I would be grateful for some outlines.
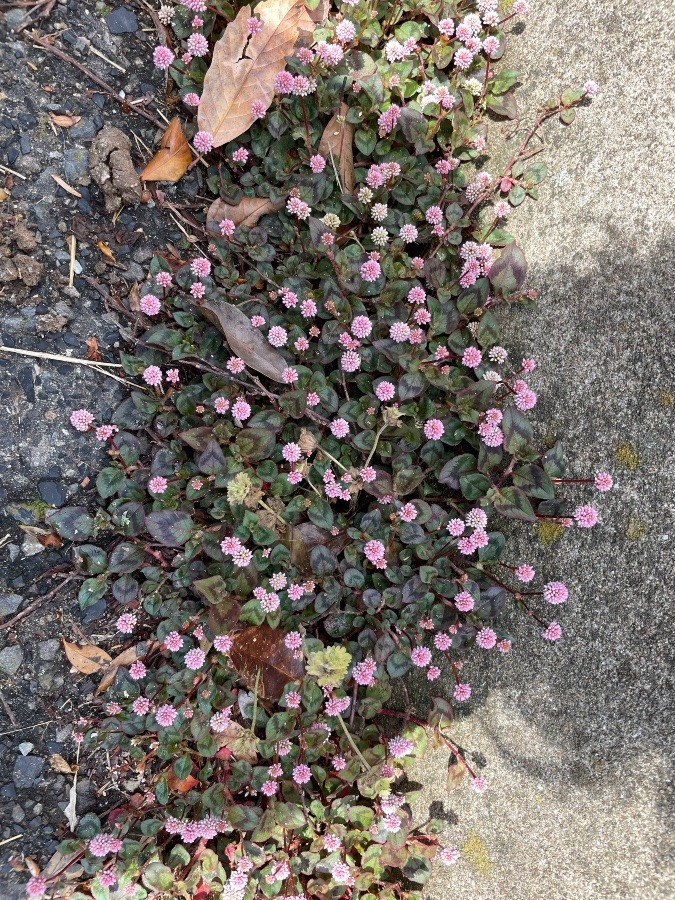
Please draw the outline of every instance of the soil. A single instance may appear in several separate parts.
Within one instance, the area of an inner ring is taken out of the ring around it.
[[[174,219],[147,193],[143,197],[136,173],[147,163],[162,131],[128,105],[124,107],[72,65],[31,44],[21,27],[31,10],[3,5],[0,17],[0,280],[0,343],[6,347],[84,358],[96,347],[104,361],[114,362],[137,325],[118,311],[118,302],[137,290],[154,250],[181,255],[190,245]],[[83,611],[77,601],[77,580],[70,582],[14,626],[2,627],[37,598],[54,590],[70,571],[71,546],[44,547],[44,513],[51,508],[93,503],[94,479],[106,452],[68,424],[72,409],[87,408],[103,423],[124,395],[124,386],[84,366],[0,351],[0,478],[0,896],[8,900],[21,897],[28,874],[26,855],[43,867],[70,830],[64,813],[74,777],[56,771],[49,759],[55,753],[74,763],[73,723],[95,710],[94,681],[71,670],[59,641],[86,639],[115,653],[115,610],[104,600]],[[57,35],[55,45],[92,71],[122,97],[143,99],[143,108],[160,123],[174,114],[166,101],[164,75],[152,67],[151,52],[158,35],[145,6],[131,2],[114,10],[102,3],[59,0],[39,26],[41,35]],[[110,806],[111,799],[99,790],[105,777],[94,761],[80,760],[77,791],[77,814]],[[196,167],[176,186],[160,184],[164,198],[191,217],[190,203],[203,207],[202,172]],[[70,281],[72,236],[76,239],[73,277]]]

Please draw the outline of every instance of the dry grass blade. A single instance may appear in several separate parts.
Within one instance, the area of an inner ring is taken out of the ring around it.
[[[238,226],[253,227],[263,215],[277,211],[284,205],[284,200],[274,203],[265,197],[244,197],[237,206],[232,206],[219,199],[215,200],[210,206],[207,213],[207,229],[219,235],[218,223],[224,219],[230,219]]]
[[[246,131],[256,121],[251,109],[253,101],[261,102],[266,110],[274,98],[274,78],[285,66],[286,58],[292,54],[300,33],[300,22],[308,18],[303,0],[265,0],[256,6],[255,11],[263,23],[262,31],[250,37],[245,23],[252,13],[248,5],[240,10],[235,20],[229,24],[214,47],[212,62],[204,80],[204,88],[198,110],[199,129],[212,133],[215,148],[231,141]]]
[[[52,179],[65,191],[73,196],[80,198],[82,197],[82,194],[66,182],[59,176],[51,172]]]
[[[160,148],[140,174],[141,180],[159,182],[177,182],[187,170],[192,160],[192,153],[183,132],[179,118],[175,117],[170,123],[163,136],[160,144]]]
[[[347,104],[343,103],[327,124],[319,144],[319,153],[328,159],[332,157],[337,163],[342,189],[346,193],[353,193],[354,189],[353,143],[354,135],[354,126],[346,121],[346,116],[348,112]]]

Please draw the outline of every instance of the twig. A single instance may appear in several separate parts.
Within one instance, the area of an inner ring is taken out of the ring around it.
[[[0,846],[3,846],[9,843],[19,839],[23,837],[23,833],[18,834],[2,840],[0,842]]]
[[[46,720],[46,721],[35,723],[31,725],[23,725],[6,731],[0,732],[0,736],[4,736],[15,733],[22,730],[27,730],[38,727],[52,724],[55,720]]]
[[[111,60],[91,44],[88,49],[90,53],[93,53],[100,58],[126,75],[127,70],[123,67],[117,63]]]
[[[74,286],[75,267],[76,257],[75,259],[77,240],[74,235],[70,235],[69,240],[70,257],[69,274],[69,288]]]
[[[1,690],[0,693],[0,701],[10,721],[13,726],[17,726],[18,723],[11,708],[7,702]]]
[[[122,98],[116,90],[96,75],[87,67],[76,60],[64,51],[52,45],[46,40],[35,35],[26,33],[24,37],[33,44],[67,62],[82,72],[123,107],[129,106],[133,100],[129,98]],[[163,130],[165,125],[140,106],[133,109],[157,127]]]
[[[63,579],[61,583],[51,591],[39,597],[34,601],[25,609],[8,621],[0,625],[0,631],[6,630],[26,617],[33,611],[41,605],[54,597],[65,585],[74,580],[77,576],[73,574]]]
[[[26,176],[25,176],[14,170],[4,165],[0,165],[0,171],[2,171],[14,175],[22,180],[26,180]]]

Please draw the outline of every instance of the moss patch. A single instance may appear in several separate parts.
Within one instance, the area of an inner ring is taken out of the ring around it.
[[[663,389],[658,392],[657,398],[660,405],[666,407],[673,407],[675,404],[675,394],[668,390]]]
[[[637,451],[633,445],[628,443],[622,443],[615,449],[614,457],[617,463],[622,466],[631,470],[637,469],[639,458]]]
[[[631,515],[627,526],[625,530],[625,534],[628,539],[637,541],[641,539],[647,531],[647,527],[646,523],[639,519],[637,516]]]
[[[492,863],[489,857],[486,844],[480,836],[475,832],[471,832],[466,841],[462,844],[460,849],[462,856],[473,869],[486,878],[491,874],[492,868]]]
[[[557,542],[562,536],[565,530],[563,526],[556,522],[543,520],[537,523],[537,537],[541,545],[551,545]]]

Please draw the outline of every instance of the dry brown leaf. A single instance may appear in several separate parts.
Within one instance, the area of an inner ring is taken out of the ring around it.
[[[100,352],[97,339],[94,335],[84,341],[87,347],[87,351],[86,358],[93,361],[99,361],[103,358]]]
[[[168,777],[168,784],[171,789],[180,793],[186,793],[196,786],[199,782],[195,777],[189,774],[183,779],[178,778],[173,770],[171,770]]]
[[[110,261],[115,263],[115,258],[108,244],[101,240],[97,242],[97,247],[104,257]]]
[[[241,725],[234,721],[229,721],[225,730],[215,735],[215,741],[220,748],[225,747],[231,752],[235,759],[244,760],[252,764],[256,763],[258,758],[257,751],[257,740],[250,730],[246,729]]]
[[[346,121],[348,107],[345,103],[341,103],[340,107],[327,124],[319,144],[318,152],[330,163],[332,158],[339,174],[343,192],[351,194],[354,188],[353,142],[355,127]]]
[[[39,876],[40,872],[40,868],[36,861],[31,857],[27,856],[25,859],[25,863],[30,873],[34,877]]]
[[[57,550],[61,548],[63,542],[59,535],[55,531],[51,531],[44,534],[36,534],[36,537],[40,544],[47,549]]]
[[[229,24],[214,47],[211,65],[204,79],[204,87],[198,111],[198,129],[212,133],[215,148],[234,139],[250,128],[255,119],[250,107],[255,100],[261,102],[266,110],[274,99],[274,77],[285,68],[286,58],[292,54],[300,33],[300,23],[309,19],[303,0],[263,0],[254,10],[264,25],[259,33],[251,37],[245,24],[252,12],[249,5],[242,7],[236,18]],[[303,24],[305,34],[307,26]]]
[[[140,313],[140,288],[138,282],[134,282],[131,287],[128,295],[129,307],[132,312]]]
[[[49,110],[49,115],[52,123],[62,128],[69,128],[75,125],[81,120],[81,116],[71,115],[63,115],[55,114]]]
[[[253,227],[263,215],[277,211],[283,207],[285,200],[274,203],[267,198],[259,197],[245,197],[235,207],[226,203],[221,199],[217,199],[211,204],[207,213],[207,228],[213,232],[219,234],[218,223],[224,219],[230,219],[238,226]]]
[[[49,758],[49,762],[52,768],[57,772],[63,774],[73,774],[74,769],[71,766],[61,755],[54,753]]]
[[[159,150],[142,171],[140,177],[142,181],[165,182],[176,182],[184,175],[192,161],[193,157],[188,143],[184,135],[179,118],[175,117],[170,123],[162,138]]]
[[[74,776],[74,780],[69,792],[69,802],[63,811],[68,821],[71,832],[74,832],[78,822],[78,818],[76,809],[77,803],[77,771]]]
[[[296,659],[291,651],[284,643],[286,635],[282,629],[273,629],[266,625],[248,627],[235,635],[229,656],[235,669],[245,682],[249,688],[253,689],[258,681],[258,692],[261,697],[279,699],[287,682],[301,679],[304,675],[304,665],[302,659]]]
[[[109,688],[113,682],[119,668],[130,666],[139,659],[143,658],[159,646],[159,642],[154,641],[150,644],[146,644],[136,645],[127,649],[111,660],[103,672],[101,681],[98,686],[95,695],[99,695]]]
[[[260,331],[251,325],[249,317],[234,305],[217,299],[206,299],[200,304],[199,311],[223,333],[234,355],[244,360],[248,367],[279,383],[284,383],[283,372],[288,365],[283,356],[271,346]]]
[[[67,880],[71,880],[74,874],[82,872],[80,865],[74,865],[82,856],[81,850],[76,850],[70,853],[65,854],[57,850],[50,859],[46,867],[42,872],[43,877],[48,880],[59,874],[63,873],[63,877]]]
[[[65,653],[72,666],[83,674],[92,674],[99,671],[107,666],[111,661],[110,655],[105,651],[94,645],[79,646],[69,642],[62,638]]]
[[[10,195],[9,191],[5,190],[4,188],[0,188],[0,203],[4,202]]]

